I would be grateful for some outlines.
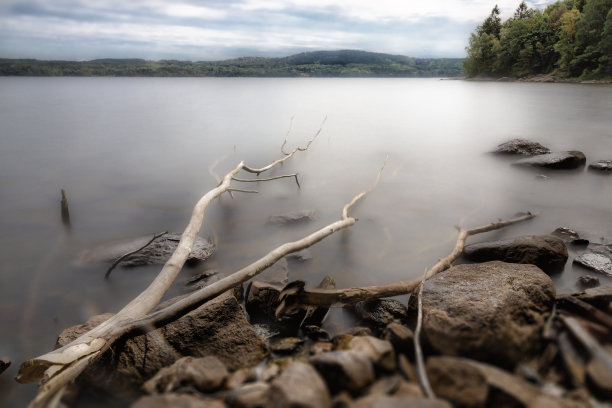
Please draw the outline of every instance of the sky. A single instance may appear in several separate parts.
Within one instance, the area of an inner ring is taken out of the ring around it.
[[[514,0],[251,0],[0,0],[0,58],[21,58],[87,60],[99,58],[116,58],[173,59],[197,61],[216,60],[246,56],[285,56],[300,52],[322,50],[354,49],[420,57],[464,57],[469,35],[487,16],[495,4],[499,5],[503,19],[511,16],[521,1]],[[553,1],[536,0],[526,3],[532,7],[542,8]]]

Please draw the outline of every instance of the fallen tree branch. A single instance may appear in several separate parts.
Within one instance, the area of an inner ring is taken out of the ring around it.
[[[137,253],[142,250],[148,246],[156,239],[168,233],[168,231],[167,231],[160,233],[153,236],[153,238],[144,245],[141,247],[135,250],[129,252],[123,255],[116,259],[113,263],[108,269],[105,274],[105,279],[109,278],[112,271],[118,264],[126,258],[132,255]]]
[[[424,278],[419,285],[419,288],[417,296],[418,301],[417,312],[417,324],[414,335],[414,341],[415,357],[417,365],[417,374],[421,388],[426,396],[430,399],[435,399],[436,397],[432,389],[428,379],[425,367],[422,349],[420,342],[420,338],[422,327],[422,321],[423,317],[422,310],[422,293],[424,284],[426,279]]]

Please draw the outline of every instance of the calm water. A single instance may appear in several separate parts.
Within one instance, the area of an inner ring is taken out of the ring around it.
[[[22,361],[50,350],[60,330],[98,313],[116,311],[151,281],[160,268],[116,269],[109,283],[103,279],[104,265],[76,266],[73,259],[86,247],[111,240],[153,234],[165,230],[182,231],[198,198],[217,184],[208,167],[220,160],[215,172],[223,174],[243,159],[252,166],[264,165],[280,156],[279,148],[294,116],[288,146],[306,142],[327,116],[321,135],[309,151],[296,157],[273,174],[300,172],[301,191],[289,179],[258,185],[259,194],[236,194],[235,198],[224,197],[209,208],[201,236],[218,236],[218,253],[204,265],[184,271],[172,293],[181,293],[181,282],[204,269],[215,268],[225,274],[238,269],[284,241],[296,239],[338,218],[343,205],[372,182],[387,154],[389,159],[379,187],[352,212],[360,221],[350,230],[333,236],[311,248],[312,260],[304,265],[290,265],[290,277],[316,283],[327,273],[335,277],[339,287],[385,283],[416,277],[450,251],[456,238],[455,225],[475,226],[511,216],[522,210],[541,211],[542,215],[528,223],[473,238],[470,242],[529,233],[548,233],[560,226],[572,227],[591,240],[612,239],[612,178],[584,171],[547,173],[545,181],[536,177],[543,172],[512,168],[508,160],[485,153],[503,141],[516,137],[533,138],[556,150],[581,149],[590,161],[612,158],[612,86],[596,85],[468,82],[427,79],[163,79],[91,78],[0,78],[0,356],[10,357],[14,365],[0,377],[0,404],[21,405],[35,394],[35,386],[18,386],[12,379]],[[268,216],[297,209],[316,210],[317,221],[288,229],[265,224]],[[576,278],[586,272],[568,263],[565,272],[553,277],[560,293],[575,290]],[[73,229],[68,235],[61,225],[59,205],[61,187],[68,192]]]

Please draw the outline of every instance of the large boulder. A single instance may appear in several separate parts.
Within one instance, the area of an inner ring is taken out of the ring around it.
[[[424,337],[429,345],[441,355],[464,356],[513,368],[519,362],[536,355],[541,348],[542,330],[555,301],[555,289],[549,276],[533,265],[515,264],[494,261],[485,263],[455,266],[428,279],[423,288],[422,304]],[[409,305],[412,312],[416,312],[416,296],[413,292]]]
[[[540,143],[531,141],[524,139],[517,138],[504,143],[498,145],[494,153],[501,154],[509,154],[526,155],[530,156],[539,155],[543,154],[550,153],[550,149],[540,144]]]
[[[122,394],[127,397],[134,397],[141,393],[143,383],[153,376],[161,369],[170,365],[183,356],[203,357],[208,356],[215,356],[230,370],[256,365],[269,354],[268,346],[247,321],[244,312],[235,297],[226,293],[206,303],[177,320],[146,334],[120,340],[93,365],[86,370],[84,380],[93,387]],[[110,314],[93,317],[84,324],[66,329],[59,336],[57,346],[61,347],[93,327],[108,319]]]
[[[527,236],[520,236],[514,239],[498,241],[493,241],[468,245],[464,249],[463,256],[469,260],[476,262],[483,262],[487,261],[498,260],[510,263],[532,264],[537,266],[548,273],[562,270],[568,258],[568,254],[566,246],[561,238],[551,235],[529,235]]]
[[[522,159],[521,159],[512,164],[519,166],[526,166],[541,167],[553,169],[575,169],[585,165],[586,159],[584,153],[577,151],[566,151],[564,152],[557,152],[544,154]]]

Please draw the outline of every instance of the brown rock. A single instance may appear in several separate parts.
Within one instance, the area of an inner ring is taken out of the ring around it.
[[[310,349],[310,354],[314,355],[328,352],[332,351],[334,345],[330,342],[317,342],[312,345]]]
[[[400,385],[404,383],[400,375],[396,374],[394,375],[386,376],[379,379],[371,385],[368,391],[368,394],[385,394],[390,395],[395,393],[399,389]]]
[[[183,357],[168,367],[163,368],[143,385],[145,389],[150,394],[171,392],[183,387],[193,386],[198,390],[205,393],[214,391],[220,388],[229,374],[224,364],[214,356],[208,356],[201,358]]]
[[[345,351],[334,351],[310,357],[309,361],[325,379],[330,391],[334,394],[342,390],[346,390],[353,393],[359,392],[372,383],[375,379],[373,366],[369,358],[362,354],[352,351],[347,350]]]
[[[270,345],[270,350],[276,353],[283,354],[289,354],[297,352],[302,349],[304,343],[303,339],[296,337],[284,337],[286,338],[275,339]]]
[[[280,376],[271,383],[269,396],[270,395],[271,407],[288,408],[325,408],[331,406],[331,402],[329,392],[325,383],[321,377],[311,365],[299,362],[293,362],[287,366]]]
[[[488,394],[488,387],[485,376],[477,368],[451,357],[440,356],[427,358],[426,369],[428,378],[435,395],[449,401],[456,407],[484,407],[486,403]]]
[[[406,306],[397,300],[385,299],[380,299],[376,300],[359,302],[355,304],[355,313],[365,322],[376,327],[380,327],[381,328],[394,321],[402,322],[406,320],[407,316],[407,311]]]
[[[379,368],[386,371],[394,371],[396,367],[395,354],[392,344],[388,341],[379,339],[372,336],[356,336],[348,343],[348,349],[365,355],[371,360],[375,367]]]
[[[476,359],[513,367],[519,362],[536,355],[541,347],[542,330],[554,304],[555,292],[551,279],[538,268],[532,265],[513,264],[495,261],[480,264],[458,265],[427,280],[423,290],[423,327],[426,341],[438,352],[445,355],[467,356]],[[416,312],[416,297],[414,293],[410,300],[410,309]]]
[[[378,394],[373,394],[357,399],[351,407],[354,408],[404,408],[408,407],[413,408],[453,408],[448,402],[438,399],[428,399],[410,396],[390,396]]]
[[[575,169],[585,165],[586,159],[584,153],[577,151],[566,151],[562,152],[556,152],[544,154],[518,160],[512,164],[519,166],[526,166],[541,167],[553,169]]]
[[[568,253],[565,244],[561,238],[551,235],[528,235],[509,240],[486,242],[469,245],[464,248],[464,256],[469,260],[476,262],[481,262],[497,260],[511,263],[532,264],[537,266],[548,273],[562,270],[568,258]]]
[[[388,324],[383,333],[383,339],[390,341],[397,353],[404,353],[410,355],[414,354],[414,334],[412,330],[404,325],[394,322]]]
[[[131,408],[166,408],[170,407],[177,408],[225,408],[226,406],[223,402],[212,399],[204,399],[188,394],[161,394],[163,395],[143,396],[131,405]]]
[[[549,149],[537,142],[530,141],[525,139],[521,139],[517,138],[501,144],[497,146],[497,148],[493,153],[502,154],[506,154],[529,155],[529,156],[549,153],[551,151]]]
[[[402,381],[393,395],[398,396],[407,396],[424,397],[423,393],[418,383],[412,382]]]
[[[254,382],[256,383],[251,383],[234,390],[226,396],[226,401],[229,406],[233,408],[262,408],[270,406],[269,394],[270,384],[263,382]]]

